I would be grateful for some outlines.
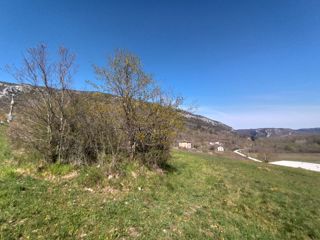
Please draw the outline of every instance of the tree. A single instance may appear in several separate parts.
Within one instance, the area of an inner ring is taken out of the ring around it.
[[[145,73],[142,68],[140,60],[138,57],[130,53],[120,50],[110,59],[107,67],[93,66],[98,79],[102,80],[102,84],[95,86],[101,91],[108,94],[114,95],[116,100],[115,103],[119,106],[123,124],[122,128],[128,141],[128,150],[131,160],[135,159],[138,154],[145,163],[151,165],[158,165],[164,162],[168,159],[169,147],[174,137],[180,123],[179,115],[177,109],[181,102],[180,98],[176,99],[170,98],[164,94],[161,90],[155,83],[151,76]],[[150,161],[151,157],[154,160]]]
[[[50,61],[48,51],[46,45],[41,44],[36,47],[28,49],[26,54],[23,59],[23,63],[21,68],[16,68],[9,70],[19,82],[30,84],[32,89],[29,95],[22,104],[20,108],[22,112],[19,124],[15,124],[12,130],[12,135],[41,152],[49,163],[64,160],[67,149],[64,147],[65,143],[67,128],[67,108],[71,105],[72,99],[68,88],[74,72],[74,67],[75,55],[69,52],[69,50],[63,47],[58,48],[58,61]]]
[[[97,76],[105,81],[104,84],[99,86],[99,89],[105,92],[119,97],[119,102],[122,110],[124,121],[124,127],[128,137],[131,158],[134,159],[137,141],[137,133],[139,128],[138,123],[138,110],[141,104],[149,100],[150,98],[149,93],[154,89],[150,89],[153,83],[152,79],[143,72],[141,68],[140,61],[136,56],[122,51],[118,51],[114,58],[109,60],[109,68],[102,68],[95,65],[95,71]]]

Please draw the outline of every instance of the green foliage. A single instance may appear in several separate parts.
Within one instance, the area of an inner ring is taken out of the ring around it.
[[[68,174],[69,173],[74,170],[74,166],[73,166],[69,164],[63,164],[57,163],[55,164],[51,164],[47,165],[47,169],[51,174],[59,176]]]

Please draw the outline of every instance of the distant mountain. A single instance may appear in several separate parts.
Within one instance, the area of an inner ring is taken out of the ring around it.
[[[249,137],[252,139],[262,138],[277,137],[282,137],[298,135],[316,135],[320,134],[320,128],[312,128],[298,129],[296,130],[288,128],[260,128],[256,129],[241,129],[235,130],[240,136],[245,137]]]

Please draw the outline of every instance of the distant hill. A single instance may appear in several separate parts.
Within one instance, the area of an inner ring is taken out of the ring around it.
[[[178,134],[177,142],[182,141],[190,141],[192,145],[196,147],[200,150],[208,150],[210,147],[210,142],[221,142],[221,144],[230,149],[241,144],[244,141],[238,141],[239,137],[237,133],[229,126],[218,121],[213,120],[206,117],[188,112],[189,111],[180,110],[181,115],[182,114],[185,121],[185,129]],[[32,97],[32,92],[33,86],[25,84],[19,84],[4,82],[0,82],[0,113],[3,120],[8,113],[10,108],[10,103],[13,95],[14,96],[15,106],[13,117],[15,114],[19,114],[19,101],[23,101],[23,99]],[[77,93],[82,94],[91,94],[94,92],[80,91],[76,91]]]
[[[253,139],[261,138],[278,137],[294,136],[299,135],[320,135],[320,128],[312,128],[298,129],[296,130],[288,128],[259,128],[257,129],[241,129],[235,130],[240,136],[245,137],[249,137]]]
[[[317,134],[316,135],[320,134],[320,128],[305,128],[301,129],[295,130],[296,133],[303,134],[309,134],[313,135]]]
[[[212,150],[215,148],[209,143],[218,142],[224,146],[226,150],[232,150],[232,149],[246,146],[247,139],[241,137],[235,132],[233,128],[225,124],[215,120],[210,119],[206,117],[185,111],[181,111],[184,117],[185,121],[185,128],[178,136],[178,141],[190,141],[196,149],[207,151],[208,150]]]
[[[181,112],[185,118],[189,127],[192,128],[200,128],[204,130],[212,130],[216,132],[221,131],[226,131],[230,132],[233,131],[233,128],[227,125],[215,120],[199,115],[195,114],[185,111],[181,111]]]

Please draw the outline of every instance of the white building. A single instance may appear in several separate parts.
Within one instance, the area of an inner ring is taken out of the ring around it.
[[[220,147],[217,147],[217,151],[220,152],[224,152],[224,148],[222,146],[218,146]]]
[[[192,145],[191,146],[191,142],[187,142],[186,141],[182,142],[179,142],[179,148],[191,149]]]

